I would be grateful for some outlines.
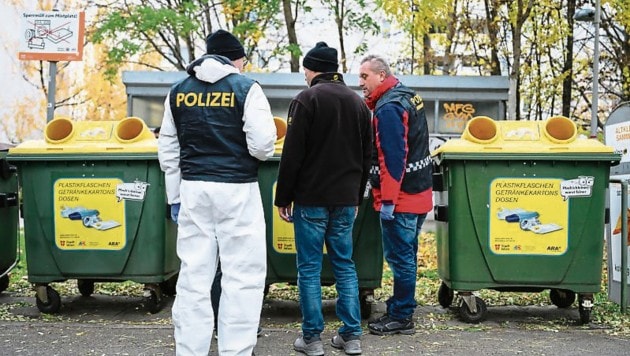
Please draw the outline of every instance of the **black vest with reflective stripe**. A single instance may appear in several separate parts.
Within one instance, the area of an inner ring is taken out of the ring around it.
[[[170,104],[180,146],[180,165],[182,179],[234,183],[257,182],[258,160],[249,154],[244,130],[243,116],[245,99],[254,81],[239,74],[231,74],[215,83],[208,83],[191,76],[174,85],[170,92]]]
[[[407,148],[408,146],[407,162],[401,186],[401,190],[406,193],[413,194],[419,193],[431,187],[432,185],[432,162],[429,151],[429,137],[423,99],[412,90],[399,83],[399,84],[387,91],[377,102],[374,112],[376,117],[380,117],[378,111],[384,104],[394,102],[400,104],[409,115],[408,123]],[[372,156],[372,167],[370,173],[370,182],[373,187],[380,188],[379,162],[376,147],[376,140],[374,140],[374,152]]]

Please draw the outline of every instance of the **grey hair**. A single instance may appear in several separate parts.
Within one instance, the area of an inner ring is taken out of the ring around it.
[[[383,71],[388,78],[391,74],[392,76],[391,70],[386,60],[382,57],[378,55],[372,55],[365,56],[361,61],[361,65],[367,62],[371,63],[370,64],[370,69],[374,72],[379,73],[377,72]]]

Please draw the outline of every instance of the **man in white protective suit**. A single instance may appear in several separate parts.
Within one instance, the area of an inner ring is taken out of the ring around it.
[[[240,74],[246,61],[244,48],[235,36],[225,30],[219,30],[206,37],[207,54],[193,61],[187,68],[188,77],[174,84],[165,101],[165,109],[158,142],[158,154],[160,165],[165,174],[168,203],[172,205],[171,218],[178,223],[177,253],[181,263],[172,313],[177,355],[208,355],[211,346],[214,318],[211,302],[211,287],[220,259],[223,275],[218,320],[218,350],[220,355],[251,355],[255,346],[262,304],[266,273],[266,247],[264,214],[258,182],[258,164],[273,155],[276,131],[269,103],[258,83]]]

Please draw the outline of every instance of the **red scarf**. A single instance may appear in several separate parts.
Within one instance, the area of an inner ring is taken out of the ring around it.
[[[365,98],[366,103],[370,110],[374,110],[378,101],[383,95],[385,93],[393,87],[399,83],[399,80],[393,75],[386,78],[370,95],[370,96]]]

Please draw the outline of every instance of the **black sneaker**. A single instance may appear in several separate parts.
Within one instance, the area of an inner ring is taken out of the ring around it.
[[[411,335],[415,333],[415,325],[412,318],[400,320],[393,319],[388,316],[383,316],[376,321],[372,323],[368,323],[368,329],[371,334],[380,335],[389,335],[396,334]]]
[[[388,314],[385,314],[377,318],[374,318],[368,321],[368,324],[372,324],[384,321],[385,320],[389,317]]]

